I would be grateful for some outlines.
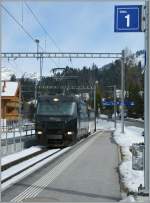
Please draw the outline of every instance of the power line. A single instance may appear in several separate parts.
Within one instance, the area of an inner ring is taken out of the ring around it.
[[[5,8],[7,7],[4,7],[1,3],[1,6],[12,19],[19,25],[19,28],[20,26],[22,30],[27,34],[29,38],[35,42],[35,41],[31,34],[25,29],[23,25],[21,25],[17,19],[10,13],[8,9]]]
[[[55,46],[58,50],[60,53],[61,51],[60,47],[59,47],[54,39],[49,33],[46,29],[42,24],[37,16],[29,5],[25,0],[24,2],[26,6],[32,14],[35,19],[37,22],[41,27],[45,33],[45,35],[46,33],[49,39]],[[71,59],[70,57],[70,62],[72,65],[73,66],[74,66],[71,60]]]
[[[26,6],[32,14],[39,25],[40,25],[43,30],[47,35],[50,40],[51,42],[52,40],[52,42],[56,47],[59,51],[61,51],[56,42],[53,38],[48,32],[46,29],[39,20],[38,18],[31,8],[28,4],[28,3],[24,1],[24,2]]]
[[[60,49],[57,45],[54,39],[53,39],[45,28],[39,20],[38,18],[31,8],[28,4],[28,3],[24,1],[24,2],[26,6],[32,14],[35,19],[37,22],[41,27],[45,33],[46,33],[48,37],[53,43],[60,52]],[[58,64],[54,61],[56,60],[52,59],[51,60],[58,68]],[[44,51],[43,47],[42,50]]]
[[[1,4],[1,6],[5,11],[16,23],[28,36],[34,43],[35,41],[35,40],[33,36],[25,29],[23,25],[19,23],[19,22],[10,12],[5,6]],[[58,67],[57,63],[52,59],[51,59],[54,64]],[[43,52],[44,50],[39,44],[39,48],[40,47]]]

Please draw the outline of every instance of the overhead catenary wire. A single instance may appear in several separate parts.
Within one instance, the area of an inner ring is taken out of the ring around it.
[[[28,36],[31,40],[35,41],[35,40],[30,33],[26,30],[22,24],[20,24],[20,23],[9,11],[5,6],[1,4],[1,6],[10,17],[20,26],[18,27],[22,27],[21,28]]]
[[[37,16],[29,5],[25,0],[24,2],[26,6],[32,14],[37,22],[43,30],[48,37],[49,39],[55,46],[59,51],[61,51],[55,40],[53,38],[48,32],[45,27],[44,27],[40,21]]]
[[[60,49],[57,45],[57,44],[53,38],[51,35],[50,37],[50,35],[46,29],[42,24],[38,18],[37,16],[29,5],[26,1],[22,0],[25,4],[28,9],[31,13],[36,21],[40,26],[48,37],[50,41],[54,44],[59,51],[60,51]],[[56,64],[55,60],[51,59],[51,61],[57,66],[55,67],[59,67],[57,63]],[[45,41],[45,49],[46,51],[46,39]],[[43,50],[44,52],[44,49],[42,49]]]
[[[35,39],[34,38],[25,28],[11,13],[5,6],[1,4],[1,6],[5,11],[16,23],[26,34],[35,44]],[[58,67],[57,63],[52,59],[50,60]],[[45,50],[39,45],[40,49],[43,51]]]
[[[42,24],[37,16],[33,10],[25,0],[24,2],[25,4],[28,9],[32,14],[35,19],[40,26],[48,37],[49,39],[55,46],[58,50],[60,53],[61,51],[61,50],[59,46],[57,44],[54,38],[52,37],[44,26],[43,24],[42,26]],[[74,66],[72,61],[70,57],[70,62],[72,65],[73,66]],[[45,44],[45,50],[46,48],[46,42]]]

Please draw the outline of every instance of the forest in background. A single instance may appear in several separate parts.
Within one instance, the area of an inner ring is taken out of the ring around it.
[[[121,88],[121,62],[119,59],[102,67],[100,67],[93,63],[91,67],[84,66],[83,68],[74,68],[67,65],[64,70],[60,73],[55,73],[55,79],[49,76],[45,77],[42,77],[42,79],[38,84],[37,86],[42,86],[46,87],[51,86],[57,86],[58,88],[62,86],[71,87],[71,86],[94,87],[96,81],[98,81],[96,98],[97,112],[100,107],[101,113],[112,114],[113,112],[113,107],[107,107],[102,105],[102,98],[106,98],[112,100],[113,100],[113,89],[107,86],[112,86],[116,85],[116,87],[119,91]],[[143,68],[141,64],[141,61],[137,62],[136,56],[128,51],[125,62],[125,93],[126,91],[125,100],[128,101],[133,101],[135,106],[127,106],[126,108],[128,111],[128,116],[136,118],[143,118],[144,112],[144,79]],[[22,77],[18,80],[21,82],[22,92],[22,96],[23,104],[32,100],[34,100],[35,96],[35,90],[39,90],[35,88],[36,81],[30,78]],[[93,107],[93,98],[91,95],[89,102]],[[11,80],[15,82],[16,78],[15,75],[12,75]],[[136,55],[141,55],[142,51],[138,51]],[[31,102],[31,108],[33,108],[33,104]],[[43,92],[47,93],[43,88]],[[120,101],[120,97],[116,100]],[[78,93],[78,90],[73,93]],[[67,80],[63,78],[68,78]]]

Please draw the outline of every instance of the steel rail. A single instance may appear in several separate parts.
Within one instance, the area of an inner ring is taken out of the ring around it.
[[[21,163],[25,161],[29,160],[34,157],[34,158],[39,155],[46,152],[47,151],[49,150],[44,149],[39,152],[34,153],[18,160],[12,162],[8,164],[3,166],[3,170],[1,171],[5,171],[5,170],[10,168],[11,167]],[[7,182],[9,180],[14,177],[30,168],[46,159],[61,151],[62,149],[59,150],[51,154],[46,156],[43,158],[39,160],[24,168],[17,172],[2,180],[1,183]]]

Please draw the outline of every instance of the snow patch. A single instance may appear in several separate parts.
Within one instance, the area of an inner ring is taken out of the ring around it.
[[[144,185],[144,171],[140,171],[134,170],[132,168],[132,160],[127,160],[129,161],[123,161],[121,165],[120,166],[120,171],[122,178],[122,180],[125,185],[128,189],[130,191],[134,192],[138,192],[138,188],[140,185],[140,184]]]
[[[96,125],[97,129],[104,130],[115,130],[114,126],[114,122],[101,119],[98,119]]]
[[[122,147],[128,147],[132,146],[133,143],[140,143],[144,142],[144,137],[142,136],[143,128],[135,127],[136,126],[131,126],[125,127],[125,131],[123,135],[123,133],[121,133],[121,129],[118,125],[118,127],[114,133],[114,138],[117,143]]]
[[[107,120],[108,116],[109,115],[102,114],[100,114],[100,118],[106,118]]]
[[[28,160],[16,165],[11,167],[6,170],[4,170],[1,174],[1,180],[2,180],[6,179],[19,172],[36,163],[46,157],[51,155],[56,152],[60,150],[61,149],[51,149],[53,150],[48,150],[48,151],[39,155]],[[26,154],[26,152],[24,152],[25,150],[22,152]]]
[[[15,161],[19,159],[27,156],[36,152],[40,151],[41,149],[41,147],[39,146],[34,147],[36,146],[34,146],[28,149],[23,150],[23,151],[12,154],[1,158],[1,164],[2,166],[11,162]]]
[[[120,201],[121,202],[135,202],[135,201],[134,197],[130,195],[131,196],[129,196],[126,198]]]
[[[130,147],[135,143],[143,143],[144,141],[144,137],[142,136],[143,128],[141,128],[133,126],[127,126],[129,127],[125,127],[125,134],[121,133],[121,129],[119,128],[118,127],[114,133],[114,138],[117,144],[120,145],[122,154],[123,156],[123,160],[119,168],[122,180],[122,181],[127,189],[131,192],[138,192],[138,188],[140,185],[140,184],[144,185],[144,171],[134,170],[132,168],[132,154],[130,151]]]
[[[17,91],[18,86],[18,82],[15,82],[5,81],[5,86],[4,91],[2,90],[1,96],[15,96]],[[4,82],[2,82],[2,89],[4,86]]]

